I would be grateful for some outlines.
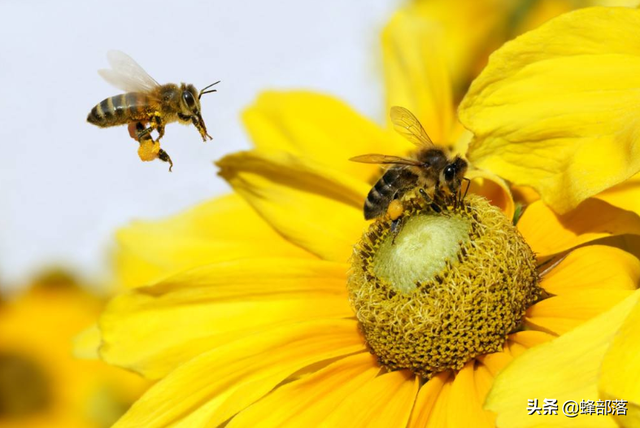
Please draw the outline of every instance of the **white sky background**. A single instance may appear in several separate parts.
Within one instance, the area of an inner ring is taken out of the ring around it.
[[[238,116],[261,90],[307,88],[339,96],[362,114],[383,123],[383,105],[380,32],[401,0],[248,1],[52,1],[0,0],[0,285],[10,288],[25,282],[30,276],[48,266],[64,266],[90,280],[99,280],[109,274],[109,251],[114,231],[134,219],[163,217],[225,192],[229,188],[216,175],[212,162],[227,153],[251,147]],[[97,102],[121,92],[105,83],[96,72],[100,68],[107,68],[106,51],[117,48],[129,54],[160,83],[187,82],[200,88],[219,79],[218,92],[202,97],[203,118],[214,140],[204,144],[195,128],[170,123],[161,144],[175,162],[172,174],[164,162],[141,163],[137,155],[137,143],[130,139],[125,127],[101,129],[86,123],[86,116]]]

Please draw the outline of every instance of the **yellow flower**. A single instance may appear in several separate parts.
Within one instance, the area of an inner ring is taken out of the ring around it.
[[[536,427],[543,423],[547,426],[578,427],[636,427],[640,416],[640,392],[638,388],[640,376],[640,366],[638,362],[640,308],[637,292],[611,310],[576,328],[565,335],[549,343],[533,349],[507,367],[498,377],[488,398],[486,407],[498,414],[498,426]],[[540,406],[545,398],[557,399],[559,416],[543,415],[529,416],[526,407],[529,400],[537,400]],[[575,403],[577,414],[572,418],[562,417],[563,405],[568,402]],[[581,402],[587,412],[589,402],[592,408],[592,413],[581,413]],[[528,386],[524,388],[513,387],[522,384]]]
[[[170,220],[135,224],[117,235],[123,249],[118,258],[123,280],[138,287],[113,299],[100,320],[102,359],[159,380],[115,426],[119,427],[200,426],[401,426],[494,426],[496,414],[482,408],[497,373],[527,349],[555,339],[568,348],[572,332],[592,326],[595,319],[609,327],[621,322],[621,308],[628,312],[638,299],[639,259],[620,248],[592,244],[595,239],[640,233],[640,218],[632,211],[621,209],[635,189],[618,186],[595,198],[589,197],[560,216],[540,200],[529,205],[516,226],[541,263],[542,283],[547,298],[526,308],[521,329],[510,330],[500,352],[473,355],[459,370],[426,371],[427,381],[408,369],[387,371],[369,351],[349,303],[347,262],[367,226],[362,218],[362,204],[377,169],[347,161],[351,156],[372,152],[401,154],[412,149],[407,143],[367,121],[334,98],[302,92],[264,94],[243,116],[257,150],[233,154],[218,162],[222,175],[238,194],[205,204]],[[455,146],[463,152],[468,141],[454,123],[450,87],[441,61],[429,46],[430,25],[421,17],[400,13],[385,32],[387,78],[397,89],[390,89],[390,102],[405,97],[439,143],[458,137]],[[494,70],[504,52],[539,52],[527,37],[544,41],[567,37],[557,58],[583,48],[591,20],[601,20],[602,10],[591,10],[554,21],[501,49],[486,70]],[[500,152],[486,148],[498,145],[491,138],[511,129],[497,118],[486,118],[491,128],[478,122],[477,139],[469,148],[469,158],[487,168],[509,161],[515,167],[544,169],[547,163],[571,153],[546,151],[544,158],[520,151],[521,164],[509,150],[517,144],[502,145]],[[500,85],[509,81],[508,71],[499,67],[494,76],[486,73],[475,83],[461,113],[467,124],[483,113],[484,88],[500,92]],[[487,170],[477,172],[480,178],[474,190],[490,197],[507,214],[514,208],[506,183]],[[615,20],[620,38],[631,38],[633,19]],[[511,237],[519,236],[495,208],[485,208],[494,217]],[[593,115],[585,115],[584,122],[569,122],[576,133],[593,121]],[[511,98],[522,103],[536,94],[529,90]],[[601,165],[613,155],[609,145],[601,152]],[[584,158],[574,157],[571,169],[578,171]],[[531,181],[546,199],[553,193]],[[619,182],[608,180],[617,170],[600,177],[610,186]],[[387,220],[379,220],[369,230],[369,236]],[[469,195],[469,204],[478,209],[479,199]],[[623,16],[637,15],[636,11],[614,11]],[[573,248],[565,258],[553,257]],[[517,377],[511,384],[525,388]],[[611,121],[608,136],[619,121]],[[594,188],[607,188],[593,179]],[[546,128],[538,126],[540,141]],[[567,180],[582,179],[569,173]]]
[[[638,152],[635,112],[640,61],[636,47],[638,36],[630,30],[640,23],[640,12],[623,8],[589,8],[567,14],[506,45],[494,56],[479,78],[475,80],[461,105],[460,118],[463,124],[474,133],[475,139],[468,151],[468,157],[477,167],[489,169],[516,184],[531,186],[540,193],[544,201],[562,214],[576,207],[580,202],[632,177],[640,168],[640,156]],[[579,46],[573,41],[579,36]]]
[[[461,117],[478,138],[470,150],[470,157],[516,182],[536,187],[546,201],[558,212],[567,214],[552,216],[570,225],[575,219],[575,214],[592,208],[601,222],[610,224],[609,232],[621,227],[637,236],[638,190],[638,165],[633,115],[638,82],[633,70],[639,59],[635,47],[638,37],[633,30],[640,22],[640,11],[619,9],[586,9],[558,18],[542,28],[507,45],[493,58],[487,68],[471,87],[467,100],[468,104]],[[556,340],[532,350],[517,360],[498,376],[485,408],[498,413],[497,426],[511,427],[558,426],[595,427],[637,426],[640,419],[640,365],[637,358],[639,338],[638,319],[640,308],[635,292],[609,311],[572,330]],[[577,414],[570,418],[541,415],[529,416],[522,404],[534,399],[541,403],[546,398],[557,399],[561,413],[565,402],[577,407]],[[561,36],[570,27],[572,36],[579,35],[584,41],[577,52],[571,53]],[[529,168],[533,156],[550,158],[546,168]],[[509,147],[509,154],[499,160],[489,153],[501,145]],[[624,213],[626,220],[610,218],[598,206]],[[637,243],[627,239],[616,243],[637,253]],[[589,292],[583,292],[583,302],[577,309],[589,310]],[[507,93],[527,93],[536,95],[516,99]],[[551,46],[544,43],[550,34],[558,35]],[[607,267],[608,275],[619,275],[615,268]],[[552,151],[566,153],[561,158],[548,154]],[[589,415],[589,405],[602,414]],[[581,226],[574,225],[573,231],[580,234]],[[528,54],[526,61],[521,60],[523,50]]]
[[[0,302],[0,427],[28,427],[101,428],[110,426],[140,395],[147,383],[140,378],[117,368],[110,367],[99,361],[83,361],[74,359],[71,354],[72,340],[79,331],[95,320],[102,306],[100,299],[82,291],[67,275],[51,274],[36,281],[30,288],[15,299]]]

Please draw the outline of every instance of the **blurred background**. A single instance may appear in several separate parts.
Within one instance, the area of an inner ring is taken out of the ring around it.
[[[339,96],[358,111],[382,123],[383,103],[379,33],[401,0],[368,0],[308,2],[281,0],[275,2],[239,1],[184,1],[172,3],[151,1],[57,2],[3,0],[0,5],[0,105],[0,286],[6,291],[24,285],[32,274],[48,267],[65,267],[91,283],[103,282],[109,271],[108,251],[115,230],[136,218],[161,218],[226,191],[226,186],[216,175],[212,162],[225,154],[250,147],[238,115],[264,89],[310,89]],[[218,92],[203,97],[202,114],[213,140],[204,144],[195,128],[170,123],[161,144],[175,162],[172,174],[163,161],[140,162],[136,142],[129,138],[125,127],[100,129],[85,122],[90,109],[103,99],[121,92],[101,79],[96,70],[108,67],[106,52],[111,49],[122,50],[134,58],[158,83],[187,82],[200,88],[219,79]]]
[[[114,244],[114,231],[134,220],[161,218],[228,191],[211,163],[227,153],[250,147],[239,116],[263,89],[309,89],[336,95],[364,114],[382,122],[384,100],[381,71],[380,32],[401,1],[393,0],[368,0],[309,2],[287,0],[268,2],[240,0],[230,1],[132,2],[116,0],[105,2],[0,0],[0,279],[0,427],[26,427],[105,428],[110,426],[150,384],[139,377],[96,360],[91,328],[106,301],[111,280],[110,250]],[[192,83],[199,89],[219,79],[218,92],[202,98],[202,113],[212,140],[204,145],[195,127],[170,124],[161,143],[174,162],[173,173],[163,161],[140,162],[137,152],[138,144],[129,138],[126,127],[99,129],[85,121],[94,104],[122,92],[102,80],[96,70],[108,67],[106,53],[113,48],[128,53],[160,83]],[[89,345],[76,357],[86,335]]]
[[[226,192],[229,188],[218,178],[212,162],[226,154],[251,147],[239,115],[265,89],[307,89],[336,96],[363,115],[383,125],[385,98],[382,70],[381,32],[396,10],[411,1],[394,0],[256,1],[112,1],[106,2],[0,0],[0,280],[0,427],[58,427],[101,428],[110,426],[150,384],[132,374],[97,361],[93,326],[112,289],[110,256],[116,230],[136,219],[157,220]],[[170,174],[166,162],[140,162],[137,152],[138,144],[129,137],[126,127],[101,129],[85,122],[94,104],[122,92],[102,81],[96,70],[109,67],[105,54],[113,48],[128,53],[161,84],[187,82],[201,88],[219,79],[218,92],[202,97],[202,114],[213,140],[204,144],[194,126],[168,125],[161,145],[175,163]],[[456,98],[461,98],[473,76],[481,70],[489,53],[503,42],[563,12],[596,4],[637,6],[638,0],[415,0],[442,32]]]

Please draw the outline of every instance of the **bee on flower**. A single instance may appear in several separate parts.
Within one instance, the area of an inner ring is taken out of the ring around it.
[[[160,381],[117,422],[116,427],[211,426],[246,427],[261,426],[527,426],[543,423],[526,415],[528,399],[596,399],[600,393],[619,400],[640,371],[637,351],[640,262],[623,237],[640,232],[634,173],[639,173],[635,122],[632,107],[640,74],[627,66],[637,60],[639,10],[616,8],[589,8],[560,16],[499,48],[460,102],[457,123],[453,101],[465,73],[449,71],[451,58],[434,41],[441,40],[442,26],[421,3],[404,8],[393,17],[383,36],[389,105],[405,105],[426,127],[433,142],[466,160],[471,187],[462,205],[446,199],[431,204],[417,192],[407,190],[399,217],[379,216],[369,224],[362,217],[363,202],[381,173],[375,166],[347,161],[364,153],[394,153],[415,156],[415,147],[393,133],[366,120],[335,98],[306,92],[267,92],[243,114],[256,149],[228,155],[216,163],[235,192],[170,219],[133,225],[118,232],[120,276],[133,289],[115,298],[100,319],[102,359]],[[392,222],[402,217],[403,228],[394,236]],[[526,207],[515,225],[516,204]],[[619,423],[612,415],[604,415],[609,426]],[[540,377],[538,367],[553,367]]]

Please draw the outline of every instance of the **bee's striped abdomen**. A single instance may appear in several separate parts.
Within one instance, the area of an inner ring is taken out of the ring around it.
[[[401,171],[397,168],[389,168],[382,176],[371,189],[365,201],[364,209],[365,219],[368,220],[379,216],[385,213],[389,203],[391,202],[397,190],[395,183]]]
[[[94,107],[89,114],[87,118],[88,122],[101,127],[108,127],[126,124],[133,121],[148,120],[147,108],[149,107],[149,99],[145,94],[132,92],[124,94],[118,95],[105,99]]]
[[[393,167],[388,169],[376,183],[370,191],[364,205],[364,211],[365,219],[368,220],[384,215],[389,205],[394,198],[399,198],[410,188],[414,186],[418,177],[407,168],[397,167]]]

